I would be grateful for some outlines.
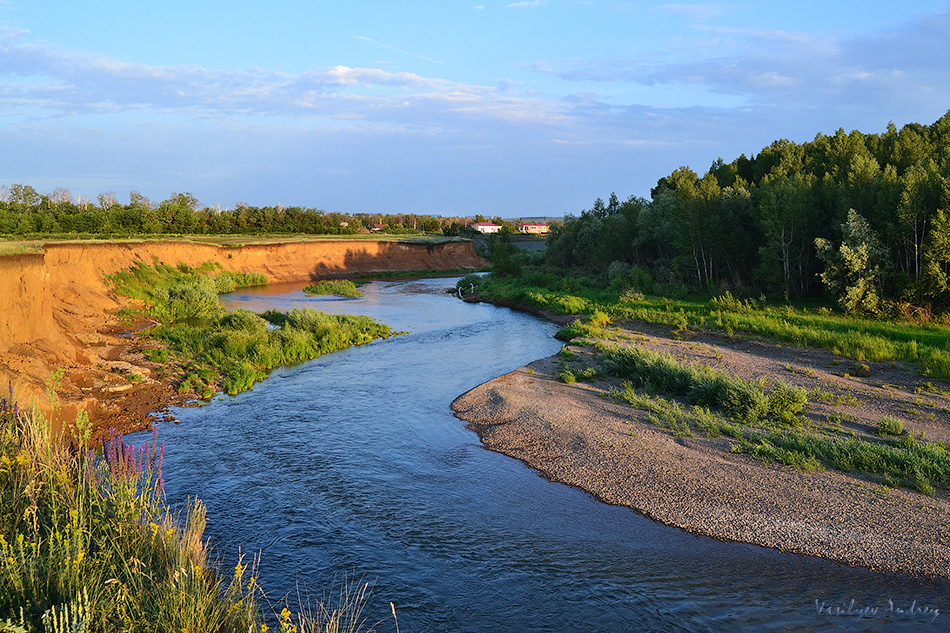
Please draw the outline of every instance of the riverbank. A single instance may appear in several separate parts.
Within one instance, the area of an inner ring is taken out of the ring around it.
[[[482,385],[460,396],[452,405],[456,415],[476,431],[487,448],[521,460],[551,480],[581,488],[606,503],[630,507],[659,522],[705,536],[759,545],[881,571],[950,578],[950,502],[944,489],[930,496],[905,488],[884,486],[868,478],[832,471],[808,472],[758,461],[733,451],[730,438],[677,433],[650,420],[650,413],[604,396],[620,382],[614,379],[567,383],[559,379],[568,357],[576,374],[594,363],[592,346],[569,346],[569,353],[540,360]],[[806,415],[815,419],[840,418],[843,429],[864,430],[888,414],[906,420],[906,431],[931,440],[950,441],[950,398],[944,390],[920,391],[918,378],[908,369],[895,364],[871,363],[871,377],[859,378],[848,374],[849,361],[825,352],[784,347],[768,343],[706,334],[679,341],[661,327],[628,325],[610,332],[610,339],[669,353],[686,363],[703,363],[745,379],[780,380],[809,391],[817,387],[822,398],[811,398]]]
[[[485,262],[475,254],[471,242],[455,241],[408,242],[350,239],[255,243],[227,245],[169,241],[63,242],[40,244],[29,252],[0,256],[0,385],[10,385],[17,399],[24,404],[32,402],[61,423],[69,423],[81,409],[88,413],[97,431],[142,429],[148,414],[192,398],[193,394],[178,394],[171,383],[175,368],[148,360],[129,333],[150,325],[146,322],[131,322],[116,315],[128,302],[116,295],[104,277],[141,262],[196,267],[211,261],[224,271],[240,273],[261,272],[272,282],[306,282],[374,273],[483,267]],[[53,386],[59,395],[59,408],[50,412],[46,393]],[[62,369],[59,379],[49,379]]]

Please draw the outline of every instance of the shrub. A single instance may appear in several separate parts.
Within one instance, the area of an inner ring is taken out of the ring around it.
[[[795,416],[803,412],[808,404],[808,399],[807,392],[803,389],[791,386],[783,381],[779,380],[773,386],[768,395],[768,405],[769,413],[778,417],[787,423]]]
[[[866,364],[862,363],[855,363],[850,366],[848,373],[852,376],[859,377],[870,377],[872,374],[870,367]]]
[[[878,435],[883,436],[898,436],[902,434],[904,430],[904,426],[902,421],[892,416],[885,416],[878,421],[877,428]]]

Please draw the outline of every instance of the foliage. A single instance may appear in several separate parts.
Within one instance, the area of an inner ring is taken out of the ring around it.
[[[89,632],[129,631],[156,632],[169,631],[266,632],[264,613],[267,602],[254,564],[246,565],[242,557],[230,574],[213,565],[204,539],[205,509],[199,500],[190,503],[181,521],[174,517],[163,499],[161,465],[162,451],[155,434],[140,447],[129,444],[120,436],[111,437],[98,453],[84,449],[84,418],[78,419],[72,438],[62,437],[39,413],[20,411],[10,400],[0,399],[0,568],[0,612],[6,619],[0,629],[25,632],[56,631]],[[367,595],[365,587],[337,612],[337,620],[362,625],[360,614]],[[302,624],[297,630],[315,630],[321,623],[313,609],[294,615],[285,609],[286,616]]]
[[[0,187],[0,233],[19,236],[61,234],[115,235],[119,236],[184,234],[197,235],[294,234],[325,235],[355,235],[377,226],[386,234],[411,235],[429,232],[450,231],[452,227],[468,225],[464,218],[405,214],[344,214],[297,206],[252,206],[239,201],[230,209],[205,207],[189,193],[173,193],[165,200],[155,203],[136,191],[129,192],[129,203],[120,203],[113,192],[99,194],[97,204],[60,188],[48,194],[40,194],[32,186],[16,183],[8,187]]]
[[[846,472],[857,472],[882,476],[885,481],[914,488],[925,494],[933,494],[936,487],[946,488],[950,479],[950,456],[943,442],[918,442],[911,438],[891,444],[854,437],[835,438],[799,430],[790,429],[763,434],[749,434],[733,449],[738,452],[761,456],[766,455],[775,456],[778,451],[806,460],[812,459],[831,468]]]
[[[600,366],[604,373],[626,379],[633,385],[644,389],[686,398],[691,404],[718,408],[734,418],[750,423],[757,422],[771,414],[787,422],[794,416],[802,412],[807,404],[807,393],[777,380],[768,395],[762,382],[747,381],[707,367],[683,364],[670,354],[654,352],[638,346],[608,348],[604,353]]]
[[[517,304],[569,314],[589,314],[599,310],[615,320],[643,321],[682,330],[715,330],[730,335],[742,333],[803,347],[819,347],[861,362],[906,360],[917,363],[923,376],[950,379],[950,351],[945,347],[949,334],[946,326],[936,322],[922,324],[883,318],[835,313],[823,307],[772,305],[759,301],[730,299],[728,294],[708,300],[647,296],[626,292],[622,296],[598,286],[594,282],[569,276],[559,277],[534,267],[527,267],[518,278],[497,279],[490,276],[479,280],[478,293],[483,299],[506,305]],[[560,331],[556,337],[566,341],[583,334],[583,324],[578,322]]]
[[[878,434],[882,436],[898,436],[902,434],[904,430],[904,426],[902,421],[891,416],[885,416],[878,421],[877,430]]]
[[[816,297],[824,290],[818,275],[823,274],[830,293],[847,309],[870,312],[886,311],[899,300],[933,305],[940,311],[950,308],[948,239],[950,224],[946,219],[950,204],[950,112],[930,126],[910,124],[899,130],[891,124],[882,134],[837,131],[832,137],[821,134],[805,144],[779,139],[749,158],[745,154],[728,163],[718,158],[704,175],[684,166],[659,179],[648,200],[632,197],[622,203],[613,193],[607,203],[598,198],[590,209],[569,217],[549,234],[546,264],[562,273],[597,278],[617,292],[628,288],[675,297],[683,287],[716,294],[728,289],[738,296],[764,294],[784,299]],[[647,274],[633,280],[634,269]]]
[[[347,280],[323,280],[307,286],[303,290],[304,293],[310,295],[337,295],[345,297],[358,298],[363,296],[362,291],[358,290],[357,286],[353,281]]]
[[[848,313],[868,312],[877,313],[882,309],[883,281],[887,268],[887,253],[867,221],[851,208],[846,223],[841,225],[844,240],[836,251],[825,238],[815,238],[819,257],[825,264],[825,271],[820,275],[824,284],[837,298],[839,304]]]
[[[193,269],[186,266],[172,267],[157,263],[153,266],[140,264],[109,277],[119,294],[144,301],[149,315],[161,321],[160,325],[144,334],[166,344],[177,356],[183,367],[178,388],[180,392],[192,391],[208,399],[220,388],[232,395],[248,390],[276,367],[301,362],[354,345],[359,345],[392,335],[390,328],[367,317],[328,314],[311,309],[293,309],[287,314],[269,312],[262,316],[242,309],[226,313],[217,300],[217,291],[266,279],[261,276],[220,273],[215,277],[209,276],[214,267],[209,263]],[[226,283],[218,282],[225,275]]]

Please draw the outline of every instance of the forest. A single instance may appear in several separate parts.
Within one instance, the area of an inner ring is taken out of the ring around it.
[[[702,176],[684,166],[659,179],[648,200],[635,196],[621,202],[614,194],[551,230],[545,263],[608,280],[616,286],[632,286],[644,292],[720,292],[794,300],[831,295],[847,312],[930,314],[950,307],[950,112],[931,125],[909,124],[898,130],[892,122],[881,134],[838,131],[801,144],[779,139],[750,158],[743,155],[728,163],[718,158]]]

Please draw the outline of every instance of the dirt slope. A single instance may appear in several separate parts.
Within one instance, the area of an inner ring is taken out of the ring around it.
[[[342,240],[258,244],[233,247],[183,242],[52,243],[44,245],[43,253],[0,256],[0,385],[10,385],[20,402],[34,401],[42,410],[50,411],[44,393],[51,373],[59,367],[66,371],[59,392],[64,404],[55,417],[71,421],[79,408],[86,410],[100,427],[114,423],[121,428],[141,424],[143,414],[161,408],[174,394],[167,386],[151,379],[156,368],[134,353],[112,315],[124,302],[109,289],[104,277],[138,262],[196,266],[212,260],[228,271],[265,273],[272,282],[307,281],[354,274],[394,271],[451,269],[483,266],[485,262],[475,254],[471,242],[426,243]]]

